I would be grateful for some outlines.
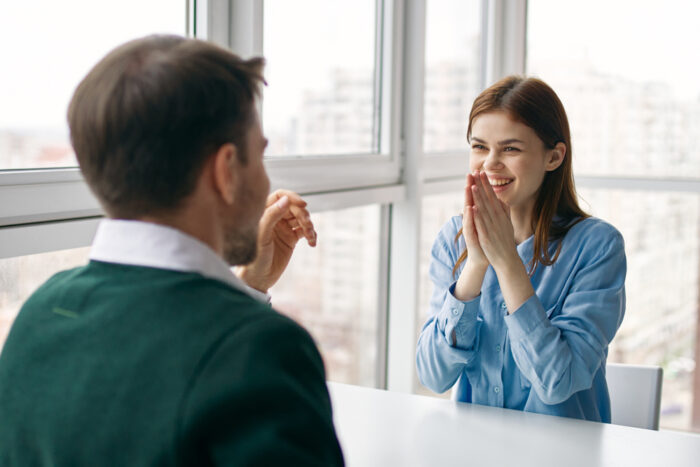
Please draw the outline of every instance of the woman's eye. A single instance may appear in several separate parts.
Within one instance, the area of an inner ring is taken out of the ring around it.
[[[509,147],[505,147],[504,150],[505,152],[509,152],[520,151],[520,149],[516,147],[508,146]]]
[[[484,150],[485,148],[484,146],[479,144],[476,144],[472,146],[472,150]]]

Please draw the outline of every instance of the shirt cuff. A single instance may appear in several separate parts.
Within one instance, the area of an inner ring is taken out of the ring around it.
[[[480,295],[471,300],[465,302],[454,297],[455,282],[449,287],[441,312],[445,337],[449,345],[455,347],[468,348],[472,348],[472,342],[465,342],[465,340],[470,341],[474,339],[465,339],[466,334],[474,334],[469,332],[476,324],[480,301]],[[453,338],[453,332],[456,338],[455,342]]]
[[[504,318],[506,324],[511,338],[517,341],[522,339],[531,334],[538,327],[547,320],[547,316],[543,306],[536,293],[524,303],[514,312]]]

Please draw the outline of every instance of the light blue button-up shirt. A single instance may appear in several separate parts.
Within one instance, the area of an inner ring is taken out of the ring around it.
[[[452,270],[465,245],[463,237],[454,240],[462,224],[461,216],[454,216],[442,229],[433,245],[430,277],[434,284],[430,305],[430,315],[420,334],[417,347],[417,370],[422,384],[436,392],[443,392],[457,384],[457,400],[487,405],[610,423],[610,404],[605,375],[605,365],[609,345],[624,317],[626,262],[623,237],[613,226],[595,218],[588,218],[573,226],[564,238],[560,254],[554,265],[537,267],[531,279],[535,294],[509,316],[493,267],[488,268],[478,297],[464,303],[453,296],[456,280],[464,265],[453,275]],[[521,258],[527,267],[532,257],[534,236],[516,247]],[[557,245],[552,243],[549,254],[554,254]]]

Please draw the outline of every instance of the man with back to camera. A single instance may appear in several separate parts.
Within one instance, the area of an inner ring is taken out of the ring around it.
[[[262,160],[265,144],[255,103],[262,77],[263,59],[244,60],[207,42],[173,36],[152,36],[129,42],[112,51],[93,68],[76,89],[68,110],[71,139],[84,177],[109,216],[98,227],[88,265],[54,275],[26,301],[14,324],[0,358],[0,466],[48,465],[343,465],[343,459],[333,426],[323,362],[309,334],[299,326],[270,308],[266,292],[286,268],[296,242],[304,236],[312,247],[317,238],[303,200],[293,192],[277,191],[268,197],[269,183]],[[238,264],[237,276],[228,266]]]

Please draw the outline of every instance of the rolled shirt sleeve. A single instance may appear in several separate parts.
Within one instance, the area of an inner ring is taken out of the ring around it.
[[[481,321],[478,315],[480,296],[465,303],[454,297],[455,278],[452,269],[458,257],[458,246],[455,241],[455,217],[443,227],[434,243],[431,253],[431,262],[429,274],[434,287],[430,302],[429,317],[419,336],[416,355],[418,376],[423,385],[436,392],[441,393],[452,387],[462,373],[463,368],[472,361],[478,346],[478,338]]]
[[[444,335],[449,345],[455,347],[467,350],[474,348],[477,339],[478,321],[478,316],[480,296],[466,302],[458,300],[454,295],[456,282],[450,286],[441,310],[440,315],[445,324],[444,327]]]

